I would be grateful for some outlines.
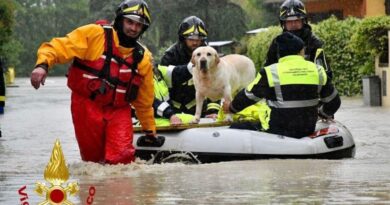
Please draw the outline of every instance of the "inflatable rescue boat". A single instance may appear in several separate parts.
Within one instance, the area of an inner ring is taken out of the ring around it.
[[[299,139],[263,132],[249,130],[235,129],[231,129],[223,123],[213,123],[202,118],[200,124],[175,127],[159,127],[157,132],[159,136],[160,144],[156,146],[149,146],[142,143],[143,139],[142,132],[136,132],[134,138],[134,145],[136,148],[136,156],[145,160],[150,160],[155,163],[159,163],[181,161],[192,163],[205,163],[238,160],[268,159],[271,158],[304,158],[333,159],[350,158],[355,156],[355,145],[353,137],[348,129],[343,125],[336,121],[328,122],[318,121],[316,127],[316,131],[311,135]]]

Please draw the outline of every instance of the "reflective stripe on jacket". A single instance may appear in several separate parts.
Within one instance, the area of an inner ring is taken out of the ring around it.
[[[234,113],[238,112],[264,98],[271,109],[269,124],[269,131],[272,133],[295,137],[300,137],[308,135],[314,132],[315,127],[318,116],[318,107],[328,115],[333,115],[339,107],[341,102],[336,90],[331,83],[332,82],[327,80],[327,76],[323,68],[309,61],[304,60],[303,56],[295,55],[291,55],[279,59],[279,63],[261,69],[255,80],[245,89],[241,90],[234,99],[229,109]],[[263,128],[268,126],[262,124]]]
[[[161,117],[170,118],[173,114],[173,112],[170,107],[170,104],[168,103],[169,99],[169,90],[167,84],[164,80],[160,69],[156,68],[155,67],[154,76],[154,93],[155,99],[153,105],[155,113],[155,117]],[[159,121],[161,120],[157,121],[157,118],[156,118],[156,122],[161,122]],[[158,125],[157,123],[155,124]]]
[[[294,100],[288,100],[284,99],[282,91],[282,86],[295,85],[314,85],[318,86],[318,94],[320,93],[322,86],[326,84],[327,78],[326,74],[323,68],[313,63],[308,63],[308,61],[302,61],[299,56],[287,56],[280,61],[281,63],[275,64],[270,65],[272,66],[265,67],[265,69],[268,81],[269,87],[274,88],[276,100],[267,100],[267,104],[271,107],[284,108],[294,108],[316,106],[319,104],[318,95],[313,98]],[[282,63],[288,61],[290,63]]]

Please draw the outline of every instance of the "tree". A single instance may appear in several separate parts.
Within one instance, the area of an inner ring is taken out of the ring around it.
[[[247,29],[245,18],[246,15],[242,8],[228,0],[195,0],[191,1],[183,0],[146,0],[150,8],[152,16],[152,24],[149,31],[145,33],[144,42],[152,51],[157,61],[163,52],[170,44],[178,39],[178,29],[180,24],[184,18],[193,15],[197,16],[204,21],[208,29],[208,41],[223,40],[231,40],[241,38],[245,33]]]
[[[88,18],[90,22],[93,22],[100,19],[105,19],[111,21],[113,21],[115,17],[115,11],[117,7],[121,2],[121,0],[89,0],[89,14],[90,14]]]
[[[0,45],[3,45],[10,37],[12,33],[12,26],[14,22],[13,16],[14,6],[11,0],[4,0],[0,2]]]
[[[16,14],[16,25],[15,27],[16,39],[21,42],[23,46],[23,50],[20,57],[21,62],[24,62],[16,70],[18,74],[29,74],[32,68],[35,64],[36,56],[36,51],[42,42],[48,41],[52,38],[62,36],[71,31],[77,26],[84,24],[87,19],[89,7],[88,6],[88,0],[72,1],[74,0],[16,0],[19,5]],[[63,69],[55,69],[53,73],[64,73],[65,66],[62,66]]]
[[[15,8],[12,0],[3,0],[1,1],[0,2],[0,56],[6,56],[6,53],[4,49],[4,46],[10,41],[12,33],[12,27],[14,22],[14,18],[13,14]]]
[[[247,14],[248,18],[246,19],[248,28],[250,29],[254,29],[262,27],[266,27],[276,25],[280,24],[279,23],[278,17],[279,11],[279,5],[277,4],[268,4],[264,3],[264,0],[238,0],[234,1],[236,4],[240,5]]]

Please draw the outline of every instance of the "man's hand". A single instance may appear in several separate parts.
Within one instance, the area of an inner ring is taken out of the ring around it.
[[[43,86],[44,85],[47,74],[46,70],[42,67],[38,66],[32,71],[31,76],[31,85],[36,89],[38,89],[42,83]]]
[[[170,118],[170,124],[175,126],[176,125],[181,125],[183,123],[181,119],[176,115],[172,115]]]
[[[155,138],[157,136],[156,133],[150,130],[146,130],[145,132],[144,130],[144,134],[145,136]]]
[[[332,115],[330,116],[325,113],[320,109],[318,113],[318,116],[320,120],[325,122],[332,121],[330,122],[334,121],[334,116]]]
[[[218,114],[212,113],[214,114],[209,114],[204,117],[209,118],[210,118],[214,120],[216,120],[218,116]]]

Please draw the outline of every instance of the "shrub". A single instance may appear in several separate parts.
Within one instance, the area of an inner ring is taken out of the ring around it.
[[[362,62],[365,62],[369,60],[368,56],[360,55],[351,48],[350,41],[351,37],[356,31],[357,27],[360,23],[360,20],[353,18],[348,18],[344,20],[337,20],[334,16],[313,26],[313,31],[324,43],[323,47],[329,64],[333,72],[334,77],[333,82],[341,95],[351,96],[361,93],[361,79],[364,74],[361,69]]]
[[[361,71],[367,73],[374,73],[374,60],[376,56],[380,55],[384,51],[388,50],[388,30],[390,30],[390,16],[382,16],[380,17],[372,17],[363,19],[361,23],[357,26],[356,31],[353,35],[351,39],[351,47],[358,55],[363,56],[369,56],[369,60],[364,62],[361,68]]]
[[[252,37],[249,38],[247,45],[247,56],[249,56],[254,62],[257,69],[258,71],[264,65],[266,56],[268,51],[268,49],[272,41],[276,36],[280,34],[282,30],[279,26],[271,26],[273,27],[269,27],[267,31],[261,32]]]

